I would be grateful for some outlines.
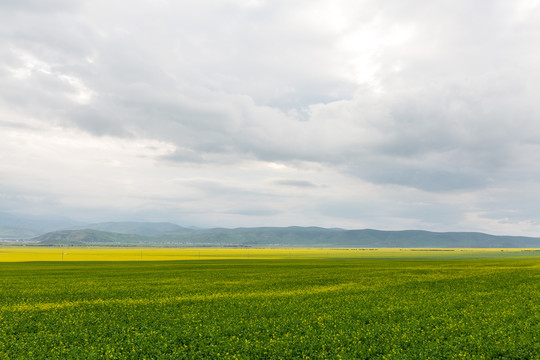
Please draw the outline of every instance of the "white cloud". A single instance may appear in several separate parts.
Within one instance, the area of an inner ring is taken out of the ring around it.
[[[9,199],[4,210],[30,206],[36,211],[46,211],[46,206],[75,214],[113,214],[151,218],[180,219],[183,223],[227,226],[309,224],[327,226],[490,230],[494,222],[496,231],[534,233],[539,208],[526,201],[537,186],[538,171],[539,117],[540,52],[536,46],[540,33],[540,9],[537,1],[504,2],[462,1],[445,2],[403,1],[208,1],[193,2],[55,1],[46,7],[35,1],[3,2],[0,18],[0,114],[2,161],[2,196]]]

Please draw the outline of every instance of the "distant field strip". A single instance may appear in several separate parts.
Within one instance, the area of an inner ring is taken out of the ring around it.
[[[375,259],[379,258],[477,258],[540,257],[540,249],[390,249],[386,248],[376,249],[364,249],[282,248],[240,249],[222,248],[92,248],[70,247],[63,248],[55,247],[0,247],[0,262],[58,261],[148,261],[171,260],[207,260],[230,259],[300,259],[371,258]]]

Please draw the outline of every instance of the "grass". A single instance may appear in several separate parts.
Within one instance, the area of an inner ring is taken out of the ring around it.
[[[245,254],[232,249],[220,254],[224,259],[216,259],[212,249],[203,260],[179,261],[57,261],[0,263],[0,359],[218,359],[540,359],[540,259],[531,255],[535,252],[443,252],[389,251],[385,254],[374,250],[346,258],[342,248],[332,255],[309,250],[292,254],[266,252]],[[82,251],[78,258],[88,260],[98,255],[86,249],[76,249]],[[154,256],[173,253],[158,249]]]

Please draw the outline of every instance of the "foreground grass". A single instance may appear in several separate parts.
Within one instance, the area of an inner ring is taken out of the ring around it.
[[[540,359],[540,263],[537,258],[507,259],[331,259],[282,259],[137,262],[66,262],[0,263],[0,359],[64,359],[68,358],[187,359],[229,358],[246,359],[429,359]]]

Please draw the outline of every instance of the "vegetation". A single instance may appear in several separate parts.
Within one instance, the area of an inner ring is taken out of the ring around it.
[[[40,262],[0,263],[0,359],[64,359],[68,358],[87,359],[115,358],[140,359],[325,359],[540,359],[540,262],[538,257],[465,259],[444,259],[450,252],[439,251],[439,259],[311,258],[138,262]]]
[[[173,227],[153,225],[147,227],[140,223],[113,223],[106,223],[99,229],[114,229],[123,233],[99,231],[93,229],[77,230],[67,230],[52,232],[33,239],[41,245],[128,246],[201,246],[274,247],[397,247],[478,248],[511,248],[540,247],[540,238],[535,238],[508,236],[496,236],[479,233],[440,233],[424,231],[389,231],[329,229],[314,227],[260,228],[216,229],[195,230],[183,228],[173,231],[164,231]],[[155,235],[148,236],[149,232]]]
[[[37,238],[40,245],[70,246],[93,245],[101,245],[101,246],[122,244],[129,245],[138,245],[145,244],[147,241],[146,237],[138,235],[117,233],[100,231],[96,230],[85,229],[83,230],[65,230],[48,233]]]

